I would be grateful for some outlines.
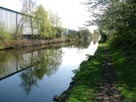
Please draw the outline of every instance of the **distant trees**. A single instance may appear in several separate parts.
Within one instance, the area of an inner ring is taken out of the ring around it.
[[[87,29],[81,29],[78,31],[74,31],[68,34],[68,37],[71,38],[76,39],[80,41],[83,40],[81,41],[86,41],[90,39],[92,35],[90,31]]]
[[[53,25],[53,30],[55,34],[56,37],[61,37],[62,36],[62,32],[63,30],[61,26],[61,18],[57,15],[59,14],[54,14],[54,13],[50,11],[49,13],[49,17],[52,27]]]
[[[96,17],[96,23],[99,24],[100,30],[101,31],[107,35],[112,45],[118,46],[120,48],[126,49],[130,48],[134,48],[136,44],[136,10],[136,1],[134,0],[88,0],[88,2],[86,4],[90,11],[89,11],[91,16]],[[100,12],[94,12],[93,9],[95,8],[99,8],[99,10],[103,10]],[[93,21],[91,20],[87,22],[91,23]]]
[[[61,37],[62,31],[60,17],[56,14],[51,13],[53,12],[47,12],[42,5],[38,5],[37,6],[36,1],[32,0],[22,0],[23,5],[22,12],[26,14],[30,15],[30,19],[29,20],[24,18],[22,19],[27,23],[29,22],[31,29],[32,36],[36,31],[37,29],[37,33],[41,36],[38,38],[48,38]]]

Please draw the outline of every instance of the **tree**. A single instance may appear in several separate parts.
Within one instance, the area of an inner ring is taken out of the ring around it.
[[[88,0],[84,3],[83,4],[87,7],[89,14],[89,20],[87,20],[85,25],[88,26],[95,25],[99,23],[100,18],[103,13],[107,8],[108,6],[112,1],[113,0]]]
[[[49,13],[49,17],[51,24],[53,28],[54,34],[55,32],[56,37],[60,37],[62,33],[63,29],[61,27],[61,19],[58,15],[53,13],[50,11]]]
[[[112,38],[112,44],[113,44],[121,48],[125,48],[126,49],[130,48],[134,48],[136,44],[135,42],[136,40],[136,25],[135,27],[136,23],[136,10],[135,5],[136,7],[136,2],[133,0],[126,1],[128,0],[120,2],[113,2],[109,7],[102,17],[101,16],[100,25],[101,29],[105,30],[109,32],[109,30],[111,34],[110,35]]]
[[[37,17],[37,26],[38,32],[41,36],[46,37],[53,37],[54,36],[52,32],[52,27],[51,23],[48,18],[48,14],[47,11],[45,11],[44,7],[41,5],[39,5],[36,9],[35,14],[36,19]]]
[[[21,0],[23,4],[23,7],[21,11],[26,14],[33,16],[34,16],[34,12],[37,6],[36,7],[37,0],[33,1],[34,0]]]
[[[23,8],[22,8],[21,12],[29,15],[29,19],[27,18],[25,18],[27,23],[29,20],[31,29],[32,36],[34,33],[34,27],[35,29],[34,21],[35,23],[34,13],[36,6],[36,4],[37,0],[36,1],[30,0],[21,0],[23,4]]]
[[[93,21],[99,24],[100,32],[101,30],[104,31],[107,35],[108,33],[108,38],[110,38],[111,45],[112,44],[116,46],[119,46],[119,48],[127,49],[130,48],[134,48],[136,44],[136,25],[136,15],[136,1],[134,0],[87,0],[89,1],[84,4],[88,7],[90,13],[90,17],[92,17],[92,16],[95,17],[95,20],[93,20],[90,18],[90,20],[88,20],[88,24],[86,25],[91,25],[91,24]],[[93,10],[96,9],[98,8],[100,9],[96,12]],[[103,10],[100,12],[98,11]]]

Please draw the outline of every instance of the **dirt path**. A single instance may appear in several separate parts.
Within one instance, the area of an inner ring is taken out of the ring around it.
[[[94,96],[96,96],[96,102],[123,102],[123,98],[120,93],[115,86],[114,82],[113,81],[113,76],[114,78],[112,67],[112,60],[109,54],[109,51],[105,48],[104,47],[105,53],[105,63],[103,63],[104,70],[102,71],[104,71],[104,75],[103,75],[102,79],[99,84],[100,84],[100,91],[101,89],[100,93],[98,93]]]

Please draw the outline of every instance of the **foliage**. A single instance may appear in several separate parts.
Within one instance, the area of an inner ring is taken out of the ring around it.
[[[89,13],[89,17],[90,19],[86,21],[86,26],[97,25],[99,21],[101,16],[103,13],[107,8],[107,6],[114,0],[87,0],[83,3],[87,8]],[[119,0],[115,0],[117,1]]]
[[[60,18],[57,14],[54,14],[50,12],[47,12],[42,5],[37,6],[36,1],[32,0],[22,0],[23,4],[22,12],[27,14],[30,15],[31,18],[29,22],[30,23],[32,35],[34,34],[36,28],[37,30],[38,28],[38,32],[40,36],[39,38],[54,38],[55,36],[57,37],[61,37],[62,32]]]
[[[23,29],[22,18],[18,23],[13,34],[13,39],[18,40],[18,39],[22,39],[23,37],[22,33],[23,35]]]
[[[1,23],[0,26],[0,41],[3,41],[1,42],[6,41],[12,40],[10,39],[12,38],[11,35],[6,31],[5,31],[4,27]]]
[[[44,7],[41,5],[39,5],[36,9],[35,14],[36,18],[38,18],[36,23],[37,25],[38,32],[40,36],[45,38],[46,37],[53,37],[54,35],[53,34],[52,27],[51,23],[48,18],[48,14],[47,11],[45,11]]]
[[[88,40],[90,35],[91,35],[90,31],[88,29],[84,29],[80,31],[84,40]]]
[[[124,98],[124,102],[135,102],[136,100],[136,75],[135,77],[136,69],[136,54],[134,49],[134,51],[124,52],[123,53],[120,51],[114,48],[110,48],[112,47],[108,48],[110,49],[109,51],[113,61],[114,81],[116,82],[114,82]]]
[[[31,20],[29,20],[24,23],[29,22],[31,29],[32,36],[34,34],[35,26],[34,21],[35,23],[34,13],[36,6],[36,1],[32,0],[22,0],[22,5],[23,3],[22,8],[22,12],[29,15],[30,19]]]
[[[86,41],[90,40],[92,36],[89,30],[87,29],[83,29],[81,30],[69,33],[68,36],[69,38],[73,38],[80,41],[81,40]]]
[[[57,15],[59,14],[54,14],[53,12],[49,11],[49,19],[53,28],[54,34],[55,32],[56,37],[61,37],[62,36],[62,32],[63,30],[61,26],[61,18]]]
[[[104,62],[103,58],[104,60],[103,51],[103,46],[100,46],[98,50],[94,56],[90,56],[87,61],[83,61],[80,65],[79,69],[78,70],[74,70],[75,75],[73,79],[73,82],[71,83],[71,87],[68,89],[69,90],[63,93],[68,95],[68,97],[66,98],[66,102],[95,102],[95,94],[100,91],[99,87],[100,87],[98,82],[100,81],[103,76],[102,76],[103,71],[103,67],[101,66],[102,65],[100,64]]]
[[[22,4],[23,8],[22,6],[22,12],[27,14],[33,16],[34,11],[36,7],[36,1],[32,0],[21,0],[23,5]]]
[[[103,81],[105,71],[104,70],[105,66],[101,65],[104,63],[105,63],[105,58],[106,54],[105,52],[105,48],[108,49],[108,52],[112,61],[112,72],[114,76],[112,76],[113,80],[112,80],[114,85],[115,85],[120,92],[123,97],[123,102],[135,102],[136,100],[136,75],[135,77],[136,69],[136,55],[135,51],[124,53],[123,53],[115,48],[113,48],[110,46],[104,43],[105,44],[100,44],[100,45],[95,55],[96,56],[89,56],[88,54],[89,57],[87,61],[83,61],[80,65],[80,67],[78,70],[74,70],[75,75],[71,84],[70,88],[66,91],[65,90],[64,94],[67,94],[66,102],[93,102],[97,101],[95,99],[98,92],[98,95],[101,91],[101,89],[99,83]],[[113,97],[112,95],[113,99],[112,101],[114,101],[114,95]]]
[[[56,38],[60,38],[62,35],[63,29],[61,27],[57,27],[56,30]]]
[[[135,48],[136,42],[135,43],[136,39],[136,25],[135,27],[136,23],[135,21],[136,19],[136,10],[135,5],[136,7],[136,2],[132,0],[129,1],[117,2],[110,3],[112,4],[110,5],[109,6],[109,7],[101,18],[100,23],[100,28],[107,31],[109,34],[110,32],[110,37],[112,38],[111,41],[111,43],[115,45],[117,47],[119,47],[126,50],[133,48]]]
[[[108,37],[106,33],[102,31],[100,31],[100,33],[101,37],[100,42],[104,42],[103,43],[107,41]]]

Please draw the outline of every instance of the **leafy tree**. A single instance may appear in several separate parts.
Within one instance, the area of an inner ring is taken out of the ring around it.
[[[110,35],[112,38],[112,44],[114,44],[116,46],[122,47],[124,50],[124,48],[126,49],[135,47],[136,43],[135,44],[136,38],[136,25],[135,27],[136,23],[135,21],[136,19],[136,10],[135,5],[136,7],[136,2],[132,0],[129,1],[115,2],[112,3],[102,17],[101,16],[100,25],[101,29],[103,29],[110,32],[111,33]]]
[[[107,8],[108,6],[113,0],[88,0],[86,1],[84,2],[86,3],[82,3],[87,7],[89,14],[89,20],[87,20],[85,25],[87,26],[96,25],[99,23],[100,18],[103,13]]]
[[[104,31],[109,37],[107,38],[110,38],[110,41],[112,45],[117,46],[120,48],[126,49],[130,48],[134,48],[136,44],[136,25],[136,7],[136,1],[134,0],[87,0],[89,1],[85,3],[88,8],[90,13],[90,17],[91,17],[89,21],[88,20],[88,25],[91,25],[92,22],[99,24],[100,30],[101,31],[102,29],[102,33]],[[96,13],[94,9],[98,9]],[[96,19],[92,19],[93,16]]]
[[[44,7],[41,5],[40,5],[36,8],[35,15],[37,19],[37,25],[38,33],[43,37],[53,37],[54,35],[53,34],[52,27],[51,23],[48,18],[48,14],[47,11],[45,11]]]

